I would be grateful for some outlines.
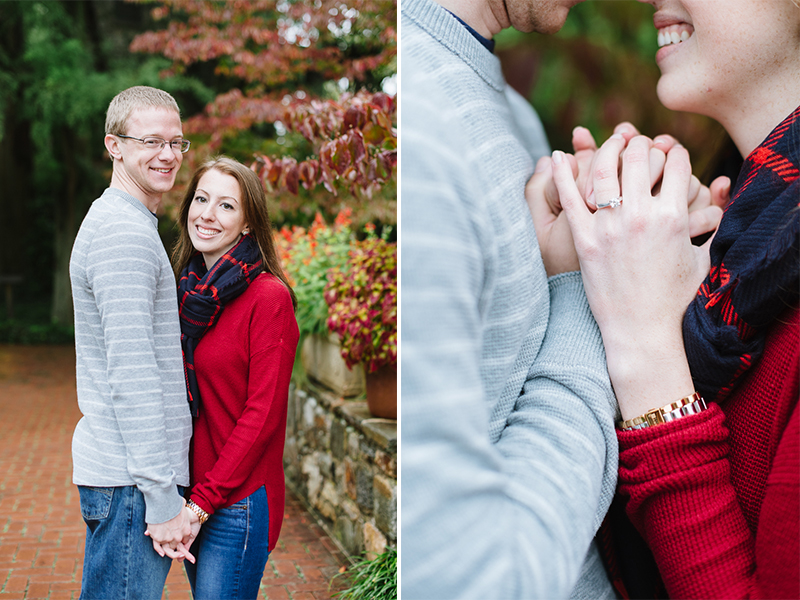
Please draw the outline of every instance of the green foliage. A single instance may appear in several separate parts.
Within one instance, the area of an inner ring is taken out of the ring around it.
[[[325,299],[329,308],[328,328],[339,335],[341,342],[341,353],[348,367],[363,363],[367,372],[376,372],[381,366],[397,363],[397,245],[386,241],[390,231],[385,230],[382,237],[375,236],[374,229],[368,229],[368,238],[353,244],[347,264],[332,270],[329,275],[329,282],[325,290]]]
[[[358,562],[345,573],[351,577],[352,586],[348,589],[332,595],[339,600],[388,600],[397,598],[397,549],[390,548],[373,560],[368,560],[364,558]]]
[[[296,318],[302,339],[311,334],[327,334],[328,307],[324,298],[324,290],[329,281],[328,275],[332,268],[340,268],[346,264],[353,237],[350,227],[350,210],[340,212],[332,226],[327,225],[319,212],[309,230],[295,226],[290,230],[285,227],[275,235],[276,245],[280,253],[283,266],[298,300]]]

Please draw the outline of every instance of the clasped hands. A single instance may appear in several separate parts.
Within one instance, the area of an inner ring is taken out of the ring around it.
[[[613,136],[598,150],[591,133],[585,128],[577,126],[573,132],[573,155],[561,153],[571,168],[575,186],[590,212],[596,210],[598,196],[604,201],[613,197],[626,196],[620,177],[623,156],[632,140],[638,139],[634,147],[644,161],[642,145],[649,145],[646,154],[650,188],[654,196],[659,194],[667,156],[673,148],[681,148],[676,139],[668,135],[660,135],[651,140],[640,135],[632,124],[625,122],[616,126]],[[548,276],[580,269],[579,257],[574,245],[572,232],[553,175],[553,160],[547,156],[540,159],[525,191],[527,202],[533,218],[540,249]],[[722,210],[729,199],[730,181],[727,177],[719,177],[707,188],[692,174],[686,194],[685,203],[688,210],[688,231],[691,238],[716,230],[722,215]],[[646,170],[640,169],[638,176],[643,177]]]
[[[685,394],[682,387],[691,387],[682,336],[683,315],[710,268],[709,249],[711,239],[701,246],[693,246],[690,238],[714,231],[722,218],[722,207],[729,201],[730,181],[723,176],[705,188],[692,174],[688,152],[671,136],[659,136],[652,140],[639,134],[632,125],[623,122],[598,150],[588,130],[577,127],[573,135],[574,156],[555,151],[552,157],[541,158],[525,192],[548,276],[580,269],[586,295],[603,338],[610,375],[621,407],[625,408],[637,398],[647,402]],[[597,205],[622,196],[621,206],[597,209]]]
[[[195,558],[188,550],[199,533],[201,525],[198,515],[188,508],[184,499],[184,505],[179,514],[169,521],[158,524],[148,524],[145,534],[151,538],[154,550],[162,557],[167,556],[180,562],[186,559],[195,564]]]

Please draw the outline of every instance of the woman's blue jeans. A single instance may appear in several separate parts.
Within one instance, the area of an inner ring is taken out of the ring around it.
[[[195,600],[209,600],[230,599],[243,600],[257,598],[261,580],[268,558],[269,513],[265,488],[262,487],[251,495],[226,508],[215,511],[201,528],[200,533],[190,549],[197,560],[196,565],[183,561]]]
[[[161,598],[164,584],[173,560],[157,555],[150,538],[144,535],[146,529],[144,496],[135,486],[111,487],[94,487],[78,486],[82,515],[87,526],[84,563],[80,596],[81,600],[97,599],[156,600]],[[179,493],[183,494],[183,488],[178,487]]]

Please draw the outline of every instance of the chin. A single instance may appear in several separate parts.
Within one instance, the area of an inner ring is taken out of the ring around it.
[[[662,76],[659,80],[657,86],[657,95],[662,105],[671,110],[685,112],[697,112],[690,107],[697,103],[691,102],[690,88],[678,86],[672,85],[668,77]]]

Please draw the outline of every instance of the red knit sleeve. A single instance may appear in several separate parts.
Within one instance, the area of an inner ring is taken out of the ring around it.
[[[712,404],[704,413],[648,429],[620,433],[620,491],[628,500],[627,513],[652,550],[670,597],[681,598],[799,598],[798,555],[800,491],[798,487],[798,416],[796,410],[786,430],[774,460],[757,535],[753,535],[749,529],[730,478],[728,431],[724,424],[724,414],[718,405]]]

